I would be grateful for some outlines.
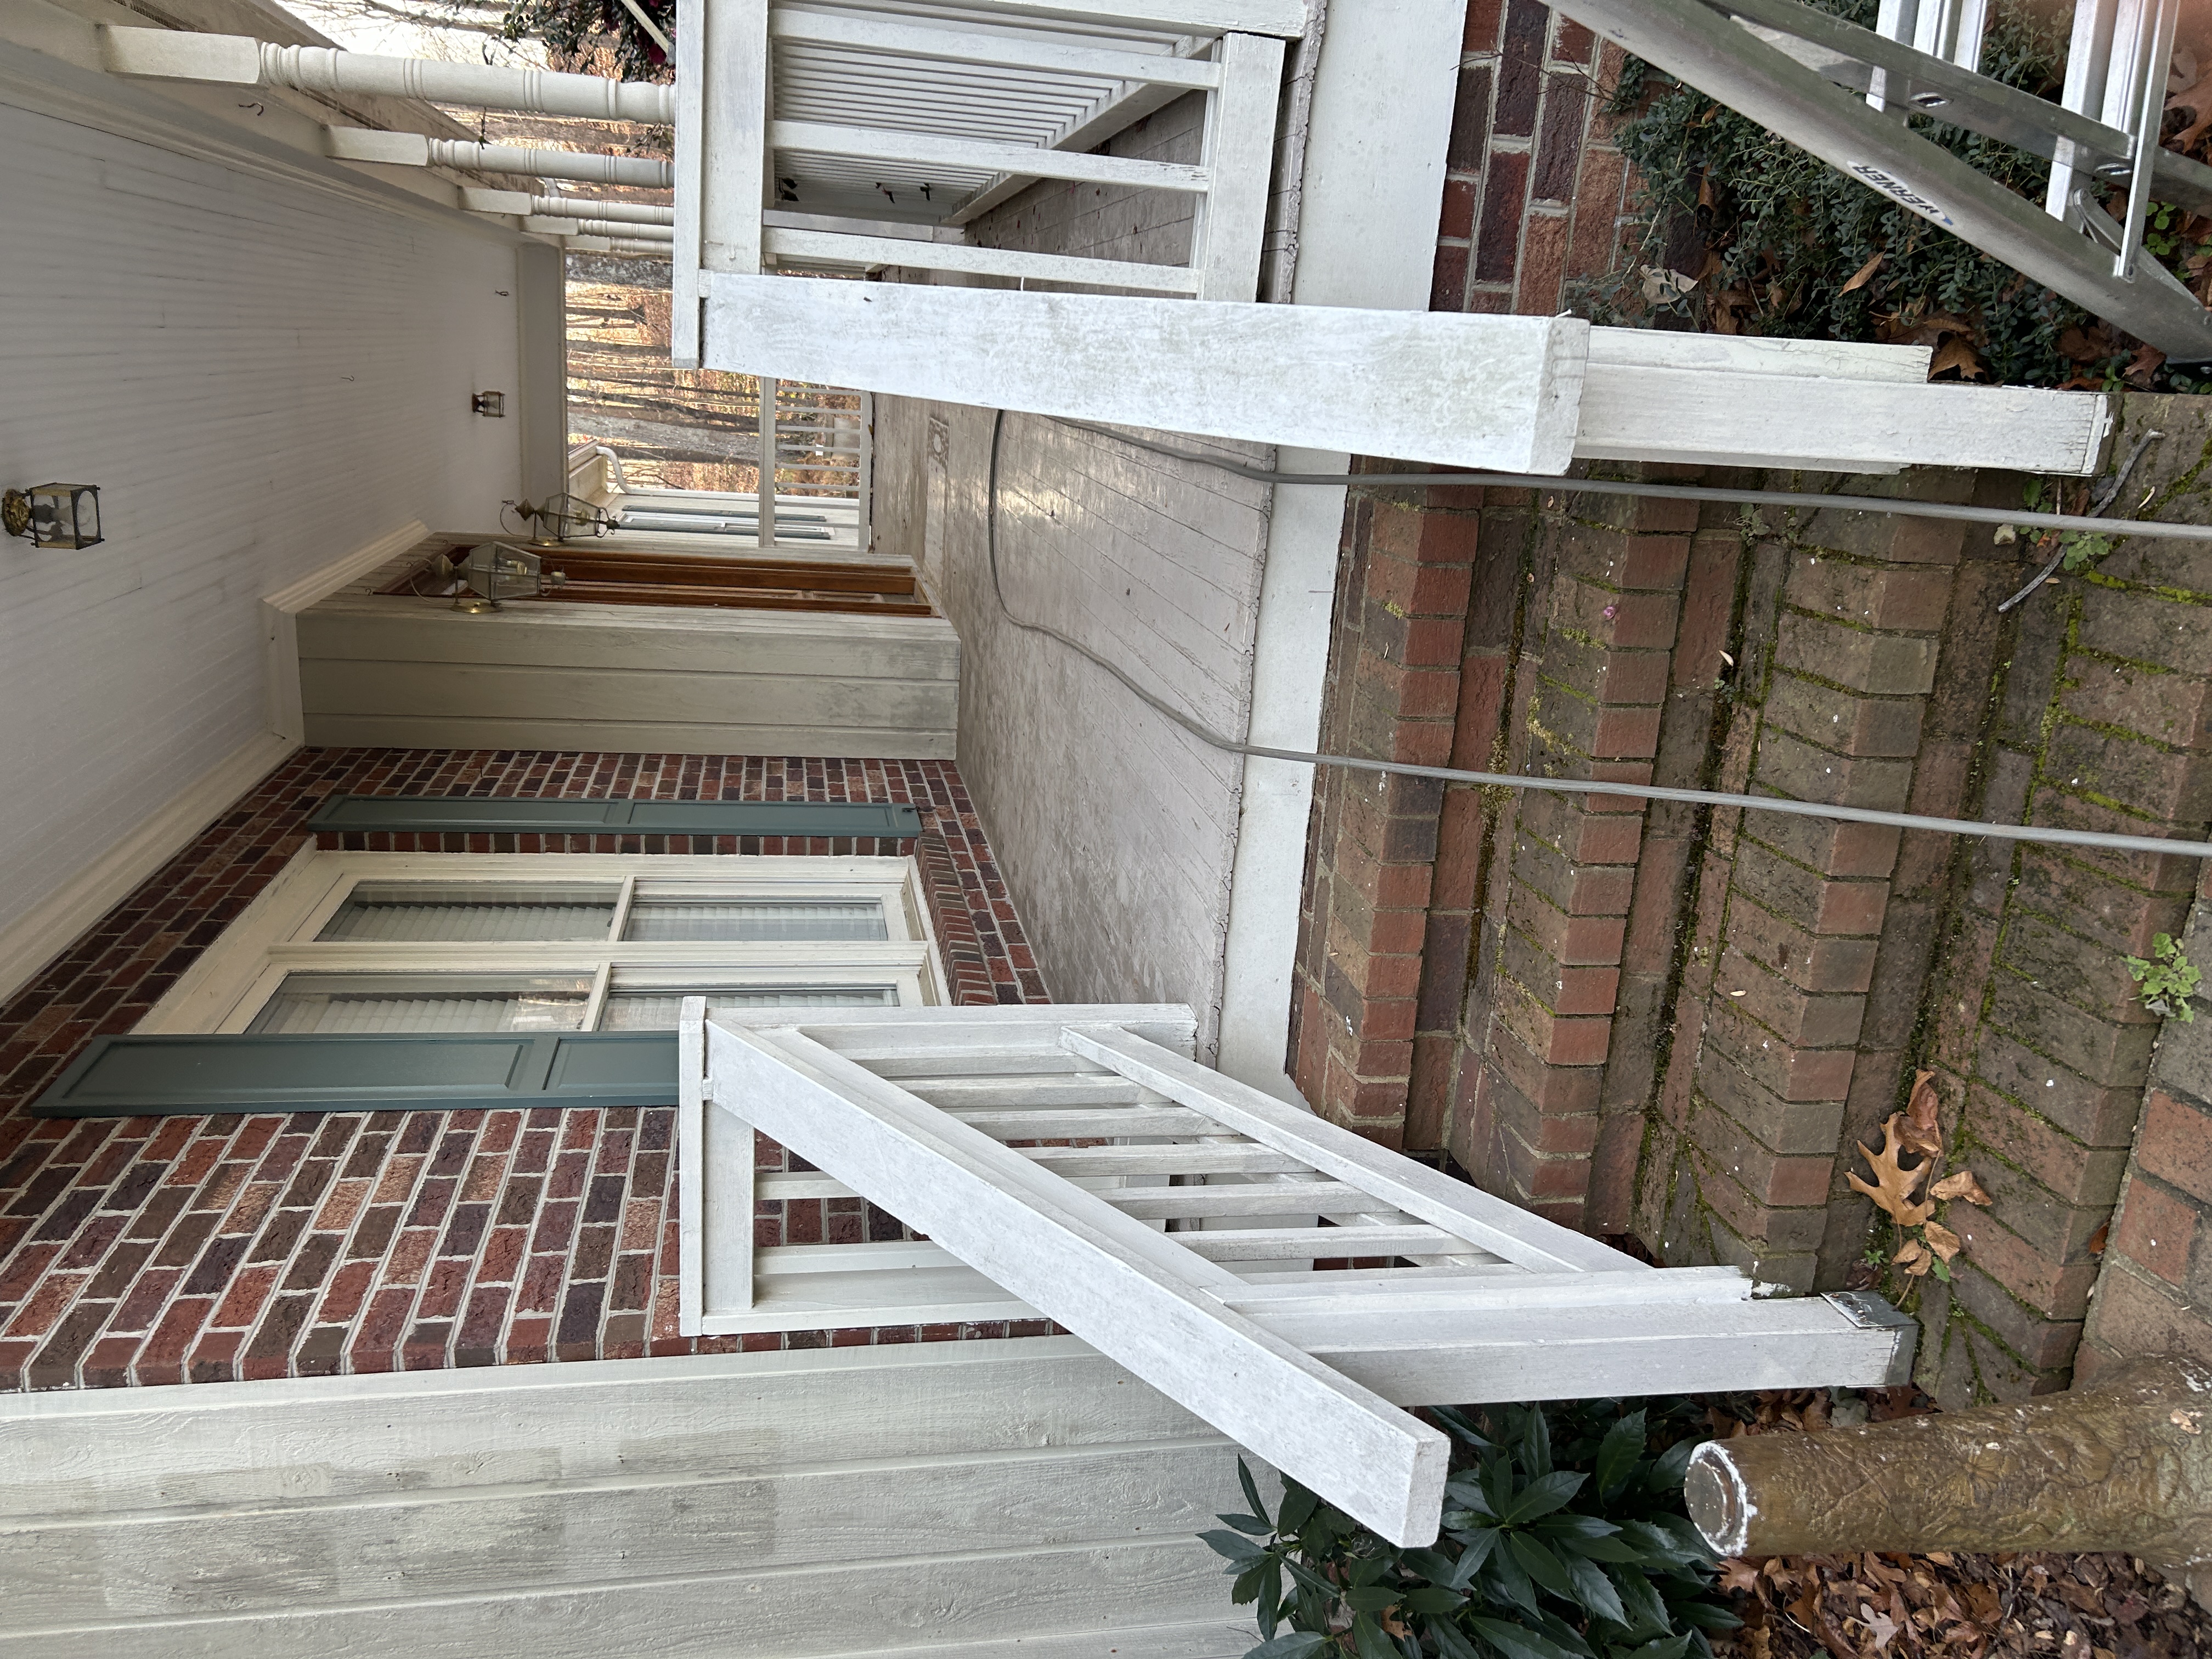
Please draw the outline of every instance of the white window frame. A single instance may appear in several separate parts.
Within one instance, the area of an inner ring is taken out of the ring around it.
[[[593,986],[584,1030],[592,1030],[611,989],[685,990],[758,985],[892,985],[903,1007],[942,1005],[947,984],[915,860],[897,857],[535,854],[393,854],[329,850],[304,848],[134,1028],[139,1035],[244,1032],[290,973],[574,974]],[[607,940],[463,941],[318,940],[316,936],[362,882],[605,883],[620,889]],[[717,897],[879,899],[889,937],[884,941],[620,941],[618,936],[635,893],[694,886]]]

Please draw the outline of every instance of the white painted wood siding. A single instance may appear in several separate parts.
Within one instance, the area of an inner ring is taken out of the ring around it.
[[[1256,1639],[1231,1607],[1217,1559],[1194,1535],[1237,1499],[1232,1448],[1206,1425],[1073,1339],[1036,1339],[9,1396],[0,1402],[0,1655],[44,1658],[405,1652],[413,1659],[601,1659],[908,1654],[959,1659],[1018,1643],[1024,1654],[1231,1659]]]
[[[1064,1000],[1185,1003],[1199,1012],[1200,1051],[1210,1057],[1216,1037],[1231,877],[1241,801],[1243,763],[1190,738],[1063,646],[1007,625],[990,586],[983,521],[991,420],[986,410],[878,398],[878,548],[921,562],[927,547],[940,549],[941,562],[923,568],[966,647],[958,760],[1054,994]],[[1008,415],[1001,456],[1000,559],[1007,599],[1018,617],[1053,625],[1119,664],[1218,731],[1241,735],[1249,710],[1253,638],[1272,491],[1225,473],[1161,458],[1042,420]],[[944,422],[945,457],[934,488],[927,460],[932,416]],[[1249,462],[1265,452],[1223,442],[1219,453]]]
[[[9,343],[7,397],[0,399],[0,451],[11,486],[59,478],[100,484],[106,544],[82,554],[36,551],[21,541],[0,542],[0,765],[18,787],[0,803],[0,931],[122,842],[157,803],[184,795],[268,728],[262,598],[405,521],[490,522],[501,499],[520,494],[519,420],[476,417],[468,398],[480,388],[519,392],[516,255],[509,240],[469,221],[378,210],[268,171],[255,176],[0,101],[0,222],[11,226],[0,290],[0,337]]]
[[[957,714],[960,641],[944,618],[516,601],[497,613],[469,616],[445,605],[374,592],[401,572],[403,560],[319,605],[299,617],[301,682],[307,742],[317,744],[605,750],[729,754],[758,753],[950,759]]]

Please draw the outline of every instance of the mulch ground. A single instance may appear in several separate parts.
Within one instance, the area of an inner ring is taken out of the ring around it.
[[[1720,1579],[1745,1627],[1712,1642],[1718,1659],[1909,1659],[1934,1655],[1948,1659],[2189,1659],[2212,1653],[2212,1616],[2137,1560],[2119,1553],[1795,1556],[1723,1562]],[[1838,1407],[1824,1390],[1742,1396],[1711,1410],[1717,1434],[1817,1431],[1837,1420],[1859,1420],[1850,1403]],[[1917,1388],[1869,1390],[1863,1398],[1869,1420],[1882,1421],[1936,1410]]]

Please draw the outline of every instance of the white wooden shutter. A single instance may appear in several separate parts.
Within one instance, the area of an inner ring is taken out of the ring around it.
[[[750,1250],[751,1134],[757,1128],[817,1168],[824,1190],[861,1194],[928,1236],[928,1245],[817,1247],[818,1253],[874,1251],[855,1273],[935,1275],[922,1297],[956,1288],[961,1264],[1000,1290],[1012,1307],[1045,1314],[1395,1542],[1425,1544],[1437,1534],[1447,1455],[1443,1438],[1398,1406],[1733,1389],[1879,1383],[1902,1379],[1912,1327],[1875,1298],[1764,1299],[1735,1268],[1656,1269],[1209,1070],[1188,1057],[1188,1010],[1099,1006],[714,1013],[689,1005],[683,1026],[684,1277],[686,1328],[763,1283]],[[1314,1274],[1314,1260],[1388,1256],[1405,1266]],[[836,1313],[816,1272],[815,1324],[869,1323]]]

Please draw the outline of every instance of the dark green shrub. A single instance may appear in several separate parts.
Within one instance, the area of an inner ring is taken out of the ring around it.
[[[1261,1642],[1247,1659],[1308,1659],[1322,1654],[1380,1659],[1682,1659],[1693,1649],[1709,1656],[1703,1631],[1734,1628],[1739,1623],[1711,1591],[1712,1558],[1684,1515],[1680,1488],[1700,1421],[1686,1402],[1621,1413],[1617,1401],[1431,1411],[1459,1443],[1445,1502],[1444,1536],[1433,1548],[1399,1549],[1286,1479],[1282,1502],[1270,1519],[1248,1469],[1238,1466],[1252,1513],[1219,1516],[1232,1530],[1201,1534],[1229,1563],[1235,1604],[1255,1603]]]

